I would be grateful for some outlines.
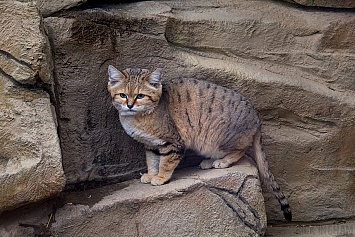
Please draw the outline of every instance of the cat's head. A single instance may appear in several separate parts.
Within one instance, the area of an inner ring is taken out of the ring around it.
[[[120,115],[131,115],[142,114],[142,115],[151,113],[158,104],[162,93],[161,74],[161,68],[151,72],[145,69],[131,69],[129,68],[122,71],[118,70],[109,64],[108,71],[109,76],[108,89],[112,98],[112,102],[116,109],[119,111]]]

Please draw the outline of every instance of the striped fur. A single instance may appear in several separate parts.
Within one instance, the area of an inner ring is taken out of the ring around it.
[[[280,203],[286,219],[291,220],[291,210],[287,201],[276,182],[267,162],[261,141],[260,122],[257,113],[248,99],[233,90],[205,81],[192,79],[178,79],[165,82],[161,82],[161,69],[151,72],[144,69],[127,69],[122,72],[109,65],[109,76],[108,89],[112,97],[113,104],[119,112],[121,122],[126,132],[136,140],[145,144],[148,172],[141,177],[141,182],[156,185],[161,185],[168,181],[183,155],[186,149],[191,149],[208,158],[200,164],[201,169],[218,168],[226,168],[237,162],[244,154],[247,148],[252,145],[255,152],[255,158],[261,177],[273,192]]]

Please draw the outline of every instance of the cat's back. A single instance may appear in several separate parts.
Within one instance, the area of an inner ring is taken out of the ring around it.
[[[256,112],[248,99],[236,91],[220,86],[208,81],[193,79],[184,79],[174,79],[163,84],[163,95],[162,99],[166,100],[171,115],[182,135],[187,140],[191,141],[191,146],[199,144],[204,137],[209,137],[209,140],[220,143],[228,136],[236,139],[241,136],[244,132],[259,127],[260,123]],[[202,142],[206,142],[205,138]]]
[[[229,117],[236,119],[258,119],[257,114],[253,107],[252,103],[243,95],[231,89],[221,86],[209,81],[185,78],[181,78],[168,81],[163,84],[163,90],[165,94],[165,99],[169,101],[169,106],[176,111],[185,111],[185,113],[191,111],[193,116],[197,111],[209,117]]]

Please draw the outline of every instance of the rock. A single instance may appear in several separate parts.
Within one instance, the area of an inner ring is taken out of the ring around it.
[[[196,1],[190,2],[172,1],[146,2],[108,6],[69,13],[63,17],[50,17],[45,19],[53,43],[59,103],[59,119],[64,168],[70,185],[90,181],[124,180],[136,176],[145,168],[143,148],[129,138],[123,131],[106,89],[107,81],[107,67],[110,63],[118,68],[137,67],[152,69],[162,67],[165,80],[178,77],[191,77],[210,80],[241,92],[252,100],[262,119],[265,150],[275,177],[288,198],[296,221],[312,221],[328,219],[353,217],[355,212],[355,195],[352,181],[355,174],[355,152],[353,132],[355,125],[355,86],[353,82],[355,62],[355,48],[352,42],[355,17],[349,12],[306,11],[272,1],[227,1]],[[274,198],[265,193],[267,215],[271,221],[284,219]]]
[[[229,7],[197,11],[192,7],[185,10],[181,5],[181,10],[175,9],[175,13],[168,18],[165,35],[168,42],[172,45],[193,50],[206,55],[214,53],[215,57],[227,56],[239,62],[243,62],[290,77],[299,77],[300,73],[307,79],[324,84],[335,90],[350,90],[355,91],[355,86],[351,78],[355,77],[355,73],[352,69],[355,65],[355,47],[352,43],[355,36],[353,28],[355,21],[354,15],[349,12],[333,12],[315,11],[309,12],[266,1],[258,2],[257,8],[254,1],[242,1],[235,4],[235,10],[231,11]],[[205,34],[195,33],[197,31]],[[256,12],[256,8],[261,9]]]
[[[17,82],[18,82],[22,84],[34,84],[36,83],[35,72],[29,67],[23,64],[22,64],[15,59],[10,56],[6,55],[6,53],[2,53],[1,55],[0,53],[0,63],[2,71],[13,78],[15,78]]]
[[[48,94],[40,90],[34,89],[32,90],[14,86],[9,79],[0,74],[0,149],[1,153],[0,158],[0,213],[20,206],[47,198],[61,191],[65,184],[65,178],[61,163],[61,155],[54,117]]]
[[[58,120],[61,128],[60,133],[64,168],[68,185],[90,181],[97,182],[122,181],[135,177],[144,170],[145,162],[143,146],[133,141],[123,130],[120,124],[117,113],[110,103],[110,99],[107,95],[107,80],[103,76],[106,72],[107,59],[118,56],[115,46],[115,39],[112,31],[106,26],[83,21],[77,21],[70,19],[49,17],[45,20],[54,43],[53,47],[56,67],[56,71],[59,100],[58,105]]]
[[[30,4],[13,1],[0,1],[0,23],[3,27],[0,33],[1,38],[0,47],[0,69],[15,80],[22,84],[35,84],[38,76],[44,83],[53,84],[53,78],[52,74],[53,68],[49,42],[45,32],[43,28],[42,19],[35,7]]]
[[[323,237],[325,236],[330,237],[349,236],[353,236],[355,233],[355,220],[345,220],[347,221],[342,221],[326,223],[320,225],[316,225],[308,223],[303,225],[287,226],[272,226],[268,227],[267,232],[265,236],[282,237],[286,236],[289,237],[300,237],[298,236],[307,237]]]
[[[14,208],[46,198],[61,191],[66,183],[61,162],[61,155],[54,112],[47,92],[40,88],[41,84],[51,93],[52,73],[52,64],[49,49],[48,40],[45,36],[41,19],[36,8],[24,3],[0,1],[0,23],[3,27],[0,32],[1,37],[0,46],[0,149],[0,213]]]
[[[86,2],[87,0],[38,0],[33,1],[31,0],[19,0],[17,1],[24,2],[31,2],[39,9],[42,16],[45,17],[52,15],[52,14],[78,6]]]
[[[284,0],[288,2],[294,3],[305,6],[319,7],[336,8],[355,8],[355,2],[351,0],[340,0],[342,1],[334,0]]]
[[[247,159],[241,159],[239,165],[227,169],[201,170],[194,168],[181,170],[175,173],[170,183],[163,186],[154,186],[140,183],[139,180],[133,180],[123,183],[75,193],[64,194],[63,198],[55,200],[59,207],[55,212],[55,221],[50,226],[49,231],[56,236],[91,236],[95,235],[102,236],[172,236],[260,236],[265,232],[266,224],[265,210],[257,170]],[[44,204],[23,215],[21,210],[8,216],[0,217],[0,221],[4,227],[0,234],[6,236],[25,236],[27,228],[19,227],[18,223],[37,225],[48,222],[48,216],[53,211]],[[47,208],[47,212],[42,211]]]

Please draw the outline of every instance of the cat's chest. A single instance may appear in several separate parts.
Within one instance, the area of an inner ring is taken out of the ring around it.
[[[122,126],[127,134],[136,140],[146,145],[155,147],[156,146],[164,145],[166,142],[153,134],[152,134],[147,131],[149,129],[145,129],[141,127],[140,127],[134,119],[126,118],[120,118]]]

